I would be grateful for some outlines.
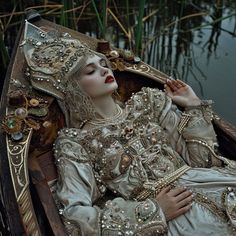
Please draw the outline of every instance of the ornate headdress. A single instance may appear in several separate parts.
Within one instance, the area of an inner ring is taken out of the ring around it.
[[[49,94],[57,98],[66,118],[67,125],[77,125],[85,120],[89,120],[95,118],[95,112],[93,104],[90,97],[81,90],[78,82],[78,78],[75,78],[74,74],[79,71],[81,67],[89,55],[90,56],[97,54],[101,57],[105,57],[105,56],[90,49],[78,40],[71,37],[68,33],[60,34],[56,31],[51,31],[47,32],[26,21],[25,28],[24,43],[23,41],[24,52],[28,67],[26,73],[33,87]]]
[[[68,79],[74,72],[78,70],[81,63],[78,63],[84,56],[95,53],[87,47],[83,45],[80,41],[71,37],[68,33],[60,34],[55,31],[51,31],[47,32],[26,21],[25,26],[24,43],[24,52],[25,56],[28,66],[26,74],[30,79],[31,83],[33,87],[54,96],[59,99],[64,99],[65,93],[65,87]]]

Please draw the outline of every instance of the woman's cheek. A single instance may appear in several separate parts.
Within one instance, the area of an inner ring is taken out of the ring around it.
[[[80,85],[83,90],[89,94],[91,90],[92,92],[94,89],[95,86],[96,88],[96,80],[94,79],[84,79],[80,81]]]

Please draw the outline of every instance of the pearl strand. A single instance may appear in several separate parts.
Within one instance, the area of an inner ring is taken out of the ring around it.
[[[87,121],[91,124],[97,126],[108,124],[115,123],[119,120],[117,119],[122,120],[119,118],[122,118],[124,114],[124,112],[122,108],[117,104],[116,103],[117,112],[114,116],[107,118],[103,118],[99,119],[99,118],[93,120]]]

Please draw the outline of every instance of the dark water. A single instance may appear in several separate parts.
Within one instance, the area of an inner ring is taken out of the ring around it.
[[[201,98],[206,99],[212,99],[214,102],[214,110],[222,117],[236,125],[236,33],[235,1],[215,1],[213,4],[208,1],[198,1],[200,4],[191,4],[186,7],[183,15],[188,15],[192,13],[199,13],[207,11],[206,16],[195,17],[191,17],[187,20],[175,24],[172,29],[169,28],[166,32],[161,33],[155,43],[158,45],[148,47],[145,55],[145,60],[154,66],[176,78],[182,79],[188,83]],[[150,54],[150,50],[156,47],[156,51]],[[180,16],[175,19],[180,19]]]
[[[175,76],[188,82],[200,97],[206,99],[212,99],[214,102],[214,110],[221,116],[232,122],[232,123],[236,125],[236,37],[228,32],[235,32],[236,20],[235,16],[221,21],[220,29],[216,32],[212,32],[214,31],[212,27],[206,27],[199,30],[195,30],[191,33],[193,37],[188,49],[189,53],[183,52],[180,54],[177,62],[175,61],[176,57],[176,49],[171,58],[172,65],[171,66],[173,70],[170,74],[175,74]],[[176,48],[176,35],[173,39],[175,43],[172,49]],[[156,60],[156,66],[160,68],[160,63]]]
[[[201,98],[208,99],[212,99],[214,102],[214,109],[218,114],[236,125],[236,38],[224,30],[232,32],[235,30],[235,25],[236,21],[235,16],[222,21],[221,24],[222,29],[217,33],[214,34],[213,42],[208,41],[210,40],[212,33],[212,27],[207,27],[200,30],[202,31],[196,30],[192,32],[193,39],[188,49],[188,53],[184,52],[181,52],[177,61],[176,60],[176,44],[172,45],[175,52],[169,59],[170,67],[161,65],[160,60],[152,65],[170,74],[187,82]],[[172,40],[176,43],[176,35]]]
[[[193,58],[194,62],[191,68],[191,73],[185,78],[188,82],[201,97],[208,99],[212,99],[214,102],[214,110],[219,114],[236,125],[236,38],[224,31],[222,31],[218,39],[218,46],[214,51],[210,52],[207,46],[204,47],[211,35],[211,29],[204,29],[202,32],[202,37],[200,45],[198,42],[197,32],[194,33],[195,35],[192,47]],[[235,22],[235,17],[233,17],[222,21],[222,29],[226,29],[234,32]],[[178,65],[178,69],[181,73],[181,68],[184,64],[182,59]]]
[[[176,1],[158,0],[160,1],[146,1],[144,16],[147,16],[156,10],[156,13],[143,22],[143,35],[142,42],[143,50],[140,54],[144,61],[172,76],[183,80],[193,87],[197,94],[204,99],[212,99],[214,102],[214,110],[222,117],[236,125],[236,14],[236,0],[196,1],[192,0]],[[107,26],[107,39],[113,43],[113,45],[118,47],[132,49],[126,38],[115,22]],[[119,18],[124,25],[127,20],[126,13],[124,9],[124,0],[117,6],[120,14]],[[130,6],[132,13],[138,11],[138,6]],[[130,19],[130,24],[135,22],[133,15],[131,14]],[[91,35],[97,34],[92,22],[92,27],[94,30]]]

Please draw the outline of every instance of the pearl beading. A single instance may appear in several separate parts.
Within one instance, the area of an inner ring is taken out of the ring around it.
[[[192,116],[191,114],[182,113],[182,117],[178,126],[178,130],[179,134],[183,134],[182,133],[184,129],[187,125]]]
[[[167,175],[158,181],[152,182],[148,182],[143,184],[143,187],[147,189],[144,190],[134,198],[135,200],[140,201],[144,200],[151,196],[154,197],[165,187],[169,185],[179,178],[182,175],[192,167],[190,167],[186,165],[183,166],[170,174]]]

